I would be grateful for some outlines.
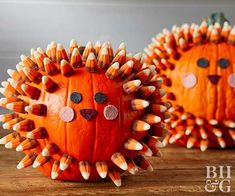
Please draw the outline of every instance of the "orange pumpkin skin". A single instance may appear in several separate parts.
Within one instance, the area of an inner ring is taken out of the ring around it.
[[[200,26],[193,24],[190,26],[185,24],[180,27],[174,26],[172,32],[165,29],[162,33],[157,36],[145,51],[146,56],[145,61],[146,65],[154,64],[162,77],[168,93],[166,97],[173,105],[169,112],[171,112],[172,116],[168,123],[170,131],[169,136],[165,138],[164,143],[175,143],[183,145],[189,148],[194,147],[200,147],[202,151],[206,150],[208,147],[215,148],[221,147],[222,148],[235,146],[235,99],[234,78],[235,60],[234,29],[226,22],[221,28],[218,23],[208,26],[204,20]],[[226,68],[221,66],[219,60],[224,59],[229,63]],[[209,63],[201,62],[197,62],[202,58],[206,59]],[[215,81],[217,76],[219,81]]]
[[[101,52],[109,49],[105,43],[99,50],[91,48],[91,43],[89,43],[81,54],[78,54],[80,60],[80,66],[73,67],[73,55],[69,57],[71,65],[67,61],[68,69],[72,69],[72,73],[68,74],[64,73],[63,58],[58,60],[60,55],[56,54],[56,58],[54,64],[61,72],[54,74],[48,74],[46,67],[45,58],[50,58],[52,63],[53,55],[47,50],[47,56],[44,57],[44,67],[40,67],[40,62],[37,61],[38,54],[31,56],[33,66],[29,66],[27,62],[22,61],[23,67],[28,67],[41,74],[43,82],[35,82],[26,74],[27,78],[21,79],[22,83],[21,88],[24,92],[20,94],[5,86],[3,94],[7,97],[15,97],[25,103],[25,109],[21,112],[16,111],[17,118],[22,117],[20,124],[24,119],[33,121],[34,127],[26,127],[27,130],[23,130],[24,127],[19,127],[16,122],[12,128],[18,133],[17,138],[21,140],[16,146],[12,147],[19,151],[24,151],[26,155],[31,154],[31,158],[23,160],[19,163],[18,168],[23,168],[32,165],[48,176],[62,180],[77,181],[89,180],[90,181],[97,181],[109,175],[117,186],[121,185],[119,174],[126,170],[134,174],[138,165],[144,169],[151,170],[151,164],[141,155],[151,155],[159,156],[158,146],[162,146],[159,137],[163,137],[167,134],[161,131],[163,128],[164,112],[152,112],[149,108],[151,105],[156,103],[155,96],[159,97],[158,102],[164,105],[159,94],[160,83],[156,76],[154,70],[147,68],[141,68],[141,59],[139,54],[132,56],[126,56],[126,52],[121,43],[116,55],[113,57],[109,53],[108,67],[101,69],[99,63],[102,55],[108,52]],[[36,98],[31,98],[37,93],[32,93],[28,96],[24,96],[25,89],[22,85],[27,84],[40,90],[40,95]],[[26,108],[40,104],[46,105],[46,114],[42,115],[37,114]],[[32,138],[32,133],[39,127],[46,129],[46,136],[43,138]],[[129,82],[138,80],[140,82],[131,93],[123,87]],[[119,65],[118,71],[120,73],[110,80],[109,70],[115,63]],[[149,113],[163,117],[155,123],[149,122],[150,120],[142,117]],[[132,101],[138,99],[149,104],[141,108],[135,110]],[[84,117],[81,113],[83,109],[92,109],[92,112],[97,111],[96,115],[89,120],[86,113]],[[122,73],[121,68],[129,61],[131,70],[125,77],[121,77]],[[151,85],[153,90],[147,97],[140,93],[142,88]],[[11,106],[15,104],[18,100],[14,102],[8,99],[6,104],[2,99],[1,101],[2,106],[15,111]],[[46,75],[53,81],[55,86],[52,90],[48,90],[45,80]],[[96,101],[96,93],[103,93],[106,99],[101,103]],[[54,145],[55,152],[48,151],[46,156],[44,150],[48,144]],[[73,92],[80,93],[82,98],[77,102],[71,97]],[[4,137],[0,141],[7,146],[16,138],[11,139]],[[20,147],[28,139],[32,143],[36,145],[25,148]],[[137,74],[147,69],[148,74],[144,80]],[[151,135],[153,125],[159,129],[157,136]],[[108,106],[114,106],[118,111],[112,109],[110,114],[105,112]],[[91,72],[88,61],[92,61],[94,65]],[[97,163],[104,163],[103,167],[97,168]],[[117,57],[124,53],[124,61]],[[67,166],[64,170],[61,164],[66,162]],[[148,143],[147,138],[152,138],[153,143]],[[127,142],[131,138],[135,146]],[[66,114],[62,112],[65,106],[70,110],[65,110]],[[43,159],[48,158],[45,162],[39,159],[40,155]],[[118,115],[113,119],[108,119],[108,117],[113,117],[114,114]],[[73,48],[69,50],[74,50],[78,51],[78,47]],[[135,124],[135,120],[142,120],[139,123]],[[6,128],[7,122],[3,120]],[[64,157],[69,157],[65,162]],[[144,148],[148,148],[148,154]],[[88,54],[84,54],[89,50]],[[144,127],[140,127],[143,123]],[[3,114],[0,119],[3,119]],[[74,115],[71,119],[68,118]]]

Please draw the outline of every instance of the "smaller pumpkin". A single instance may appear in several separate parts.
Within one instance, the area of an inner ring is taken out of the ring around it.
[[[70,44],[68,55],[62,45],[51,42],[45,52],[41,48],[31,49],[31,58],[21,54],[21,62],[16,66],[17,70],[8,70],[10,78],[2,83],[1,93],[7,97],[0,100],[1,106],[14,112],[0,116],[0,120],[4,122],[3,128],[16,131],[4,137],[0,141],[5,147],[23,151],[26,155],[17,166],[18,170],[32,165],[32,166],[53,179],[76,181],[97,181],[109,176],[117,187],[121,185],[120,174],[125,171],[135,174],[138,167],[149,171],[153,169],[151,165],[143,156],[161,156],[159,149],[162,145],[161,140],[167,133],[163,123],[164,119],[170,117],[164,113],[169,105],[162,102],[161,98],[166,92],[160,88],[162,81],[157,79],[154,67],[142,68],[141,54],[131,55],[126,53],[126,48],[123,42],[114,54],[111,43],[107,42],[102,45],[98,41],[94,48],[90,41],[85,47],[79,45],[73,39]],[[164,109],[159,110],[159,106]]]
[[[235,26],[232,28],[227,20],[222,13],[215,13],[210,17],[199,25],[193,23],[192,25],[184,24],[179,27],[175,25],[172,27],[172,31],[165,29],[154,38],[152,43],[145,50],[145,64],[149,65],[154,64],[168,91],[166,98],[171,101],[173,106],[169,111],[172,115],[168,122],[170,133],[165,139],[163,143],[175,143],[187,146],[187,148],[198,147],[204,152],[208,147],[215,148],[235,147],[235,57]]]

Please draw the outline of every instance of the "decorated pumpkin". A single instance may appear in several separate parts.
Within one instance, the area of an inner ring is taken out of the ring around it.
[[[162,145],[161,141],[167,133],[163,121],[170,116],[165,112],[170,105],[161,101],[161,97],[165,95],[165,91],[161,87],[162,80],[157,78],[154,67],[142,68],[141,54],[131,55],[126,53],[126,48],[123,42],[114,54],[110,41],[103,44],[97,42],[94,47],[90,41],[85,47],[79,46],[76,41],[72,40],[67,54],[62,45],[51,42],[45,51],[40,48],[31,49],[31,58],[21,54],[21,61],[16,66],[16,70],[8,69],[10,78],[2,83],[1,93],[6,97],[0,100],[1,106],[12,111],[13,113],[0,115],[0,120],[4,123],[3,128],[15,131],[0,139],[0,143],[5,145],[5,147],[22,151],[26,154],[16,167],[20,169],[30,166],[37,168],[46,175],[54,179],[74,181],[97,181],[109,176],[116,186],[121,186],[120,174],[126,170],[133,174],[140,168],[150,171],[154,170],[145,156],[161,156],[159,149]]]
[[[232,28],[222,13],[215,13],[207,20],[203,20],[200,25],[194,24],[189,25],[184,23],[182,26],[173,26],[171,31],[165,29],[151,40],[153,41],[145,50],[145,64],[150,65],[154,64],[164,82],[164,86],[168,92],[166,97],[174,105],[168,110],[171,114],[171,119],[167,122],[171,133],[164,139],[164,144],[171,143],[175,143],[187,146],[187,148],[198,147],[204,152],[208,147],[215,148],[235,147],[235,27]]]

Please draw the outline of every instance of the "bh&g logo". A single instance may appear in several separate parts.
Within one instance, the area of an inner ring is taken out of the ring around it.
[[[218,189],[217,188],[222,192],[229,192],[231,191],[231,187],[230,183],[231,179],[231,166],[217,166],[219,167],[213,166],[206,166],[207,175],[206,178],[206,183],[205,188],[206,192],[214,192]]]

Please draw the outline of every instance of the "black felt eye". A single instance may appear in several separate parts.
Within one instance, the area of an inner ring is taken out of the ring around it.
[[[217,62],[217,63],[221,68],[225,68],[229,66],[230,63],[228,59],[222,58],[220,58]]]
[[[197,61],[197,65],[202,68],[205,68],[209,66],[209,62],[206,58],[202,57],[203,58],[199,58]]]
[[[71,101],[75,103],[78,103],[82,101],[82,97],[81,93],[77,92],[73,92],[72,94],[71,92],[70,99]]]
[[[105,94],[101,92],[97,92],[94,97],[94,100],[98,103],[104,103],[106,100],[106,95]]]

